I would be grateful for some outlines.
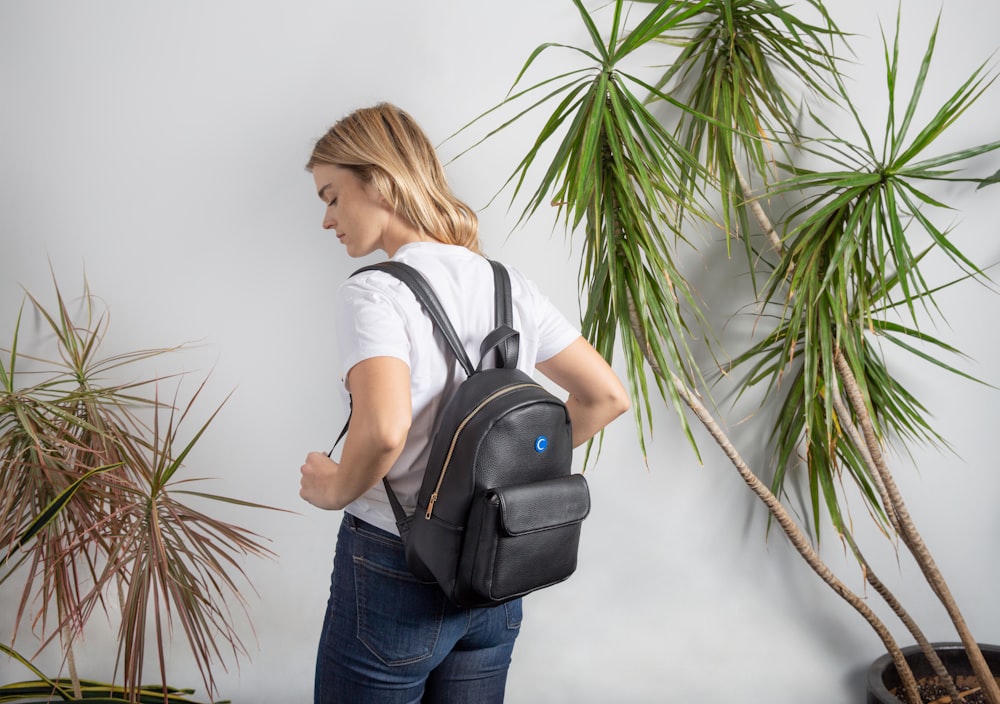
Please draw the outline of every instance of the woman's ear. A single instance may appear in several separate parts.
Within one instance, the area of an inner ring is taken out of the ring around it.
[[[394,183],[388,178],[381,173],[373,174],[372,180],[365,185],[369,188],[372,196],[378,204],[391,210],[395,210],[396,193]]]

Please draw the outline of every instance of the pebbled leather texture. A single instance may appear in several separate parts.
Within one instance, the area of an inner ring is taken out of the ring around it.
[[[590,497],[587,483],[582,475],[575,474],[570,476],[494,489],[486,493],[485,500],[498,502],[500,515],[499,526],[505,534],[513,536],[546,530],[581,521],[590,513]]]
[[[582,475],[576,474],[489,490],[473,504],[458,569],[458,576],[454,590],[458,601],[466,605],[482,605],[515,598],[565,580],[575,572],[582,522],[590,510],[589,488]]]

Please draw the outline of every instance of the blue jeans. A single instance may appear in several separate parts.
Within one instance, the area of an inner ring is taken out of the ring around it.
[[[519,631],[522,611],[520,599],[492,608],[464,609],[453,605],[435,583],[422,583],[407,569],[401,539],[346,513],[339,532],[332,576],[331,593],[319,646],[315,685],[315,704],[453,704],[466,703],[489,704],[502,702],[513,645]]]

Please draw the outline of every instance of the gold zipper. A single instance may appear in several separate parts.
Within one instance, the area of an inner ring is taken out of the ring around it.
[[[535,383],[521,383],[498,390],[485,399],[466,416],[455,431],[434,491],[430,497],[424,519],[430,520],[445,475],[453,455],[454,450],[457,443],[458,437],[464,428],[487,404],[504,395],[522,388],[535,386]]]

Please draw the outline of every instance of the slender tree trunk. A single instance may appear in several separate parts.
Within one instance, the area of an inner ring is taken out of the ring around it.
[[[927,658],[935,674],[946,689],[952,702],[960,702],[961,698],[954,680],[941,660],[938,654],[917,624],[891,591],[876,575],[862,553],[850,533],[846,532],[843,535],[856,559],[863,568],[866,580],[884,600],[908,630]]]
[[[915,679],[898,645],[885,625],[861,598],[840,581],[815,551],[807,538],[778,499],[747,465],[708,409],[687,386],[684,381],[668,370],[662,370],[649,351],[646,334],[630,297],[629,309],[632,331],[641,344],[644,357],[655,374],[670,380],[682,399],[704,426],[729,459],[749,488],[765,505],[796,550],[819,577],[867,621],[879,637],[892,657],[907,696],[912,703],[917,704],[921,702]]]
[[[866,441],[861,432],[857,429],[850,411],[844,403],[840,389],[831,393],[833,407],[839,419],[840,424],[854,447],[862,456],[878,492],[888,519],[895,531],[899,533],[899,524],[898,519],[892,506],[880,474],[877,471]]]
[[[927,659],[936,675],[948,691],[948,695],[956,702],[960,700],[958,690],[952,677],[924,633],[891,591],[877,576],[858,546],[851,533],[845,531],[842,535],[847,542],[855,557],[863,569],[866,580],[883,599],[909,631]],[[852,444],[865,458],[868,465],[872,467],[872,459],[866,443],[854,424],[849,411],[838,393],[833,393],[833,406]],[[885,493],[885,488],[880,476],[876,472],[873,476],[890,521],[898,533],[898,521]]]
[[[744,201],[762,229],[764,235],[768,241],[772,249],[777,253],[781,253],[785,247],[778,236],[769,217],[763,208],[759,200],[753,197],[752,189],[745,177],[741,169],[736,170],[744,197]]]
[[[899,522],[900,536],[914,557],[929,584],[943,605],[955,626],[974,671],[986,696],[992,704],[1000,704],[1000,689],[949,588],[911,518],[893,477],[886,464],[859,386],[847,361],[838,350],[835,357],[838,372],[844,384],[845,391],[859,421],[871,456],[884,485],[893,510]]]
[[[944,606],[962,641],[973,669],[990,703],[1000,704],[1000,690],[976,641],[969,629],[940,571],[910,518],[903,499],[886,464],[862,393],[849,364],[838,348],[835,355],[836,370],[858,419],[868,451],[866,455],[873,475],[878,477],[883,502],[891,521],[919,566],[930,586]],[[745,199],[771,245],[780,256],[784,245],[777,236],[770,220],[757,199],[753,197],[751,188],[742,173],[738,172]],[[937,656],[928,654],[931,648],[920,645],[930,660]]]

